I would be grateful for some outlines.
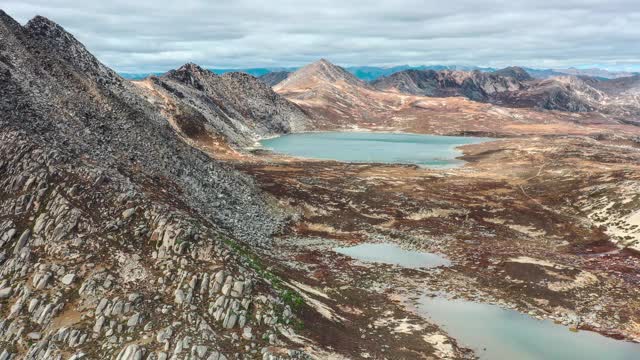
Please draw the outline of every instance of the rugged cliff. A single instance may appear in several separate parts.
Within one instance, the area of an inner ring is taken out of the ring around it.
[[[284,220],[255,186],[253,180],[186,144],[171,127],[167,118],[142,96],[142,91],[97,61],[74,37],[46,18],[36,17],[23,27],[0,10],[0,212],[0,359],[54,359],[71,358],[164,359],[171,358],[223,359],[231,357],[303,357],[283,334],[291,331],[296,296],[285,290],[282,280],[262,268],[244,244],[260,245],[281,228]],[[232,75],[225,79],[227,88],[240,87],[253,80]],[[258,99],[234,99],[234,103],[262,107]],[[267,115],[254,128],[269,131]]]
[[[524,69],[517,67],[509,67],[490,73],[476,71],[422,70],[405,70],[377,80],[372,83],[378,90],[433,97],[442,97],[461,96],[475,101],[486,102],[508,107],[526,108],[572,112],[589,112],[598,111],[621,119],[631,117],[636,118],[640,112],[637,99],[629,93],[629,89],[634,87],[634,77],[605,80],[586,76],[557,76],[546,79],[534,79]]]
[[[272,87],[276,85],[286,79],[291,73],[287,71],[274,71],[276,72],[271,72],[267,74],[263,75],[258,78],[260,80],[269,86]]]
[[[253,145],[258,138],[299,131],[310,128],[310,121],[300,108],[277,94],[269,87],[253,76],[244,73],[234,72],[219,76],[194,64],[187,64],[160,77],[152,77],[136,84],[144,91],[149,101],[159,107],[170,119],[176,128],[188,138],[206,147],[208,139],[220,139],[225,143],[235,146]]]

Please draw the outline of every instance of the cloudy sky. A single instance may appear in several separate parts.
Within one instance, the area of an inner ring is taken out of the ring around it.
[[[99,1],[75,0],[2,0],[1,8],[23,24],[36,14],[50,18],[69,30],[106,64],[120,71],[162,71],[189,62],[215,68],[298,66],[324,57],[340,65],[452,64],[487,66],[521,65],[539,67],[598,66],[615,70],[640,70],[640,0],[541,0],[535,1],[419,0],[296,0],[177,0],[121,0]]]

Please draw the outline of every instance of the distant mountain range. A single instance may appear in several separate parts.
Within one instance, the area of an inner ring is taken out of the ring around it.
[[[360,79],[368,82],[406,70],[430,70],[439,71],[444,70],[467,71],[477,70],[483,72],[495,72],[498,68],[455,65],[422,65],[418,66],[402,65],[397,66],[384,67],[376,66],[357,66],[345,67],[346,70]],[[525,67],[524,68],[533,78],[544,79],[559,76],[571,75],[578,76],[589,76],[604,79],[611,79],[623,77],[627,77],[640,74],[640,72],[632,72],[622,71],[616,72],[598,68],[584,69],[571,68],[561,69],[548,69]],[[256,77],[260,77],[272,73],[278,73],[277,78],[281,80],[284,73],[289,73],[297,70],[301,67],[279,67],[275,68],[247,68],[223,69],[209,68],[209,70],[219,75],[231,72],[243,72]],[[131,80],[140,80],[152,75],[160,76],[164,72],[140,72],[136,73],[128,72],[121,72],[120,75],[125,78]],[[267,84],[275,78],[271,77]]]
[[[577,112],[583,112],[592,111],[598,108],[605,95],[597,89],[600,82],[608,82],[613,80],[602,80],[585,76],[585,79],[567,75],[544,79],[535,79],[523,69],[518,67],[511,67],[492,72],[439,70],[406,70],[378,79],[371,83],[378,90],[433,97],[442,97],[461,96],[476,101],[493,103],[509,107],[518,107]]]
[[[289,72],[294,71],[298,68],[249,68],[227,69],[220,69],[210,68],[206,69],[218,75],[222,75],[226,73],[239,72],[246,73],[255,77],[258,77],[274,72],[284,71]],[[120,72],[119,75],[126,79],[131,80],[141,80],[152,75],[156,76],[160,76],[166,73],[164,72]]]
[[[590,121],[636,123],[640,115],[640,105],[636,99],[640,90],[640,76],[636,75],[617,79],[604,79],[583,75],[579,76],[565,75],[544,79],[536,79],[523,68],[510,67],[490,72],[477,70],[470,71],[456,70],[403,70],[370,82],[363,81],[345,69],[323,59],[293,72],[273,87],[276,92],[302,107],[321,128],[360,126],[364,124],[375,126],[398,126],[393,122],[401,118],[409,128],[426,129],[431,133],[445,132],[451,134],[457,131],[502,132],[506,129],[519,127],[523,121],[537,124],[552,121],[573,122],[580,118]]]

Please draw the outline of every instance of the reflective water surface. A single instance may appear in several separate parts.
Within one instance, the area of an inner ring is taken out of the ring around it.
[[[327,132],[325,133],[310,133],[292,134],[270,139],[262,140],[261,144],[275,152],[305,158],[354,162],[400,163],[439,168],[448,168],[461,165],[465,162],[454,158],[463,154],[454,148],[458,146],[483,142],[493,140],[488,138],[423,135],[413,134],[381,133],[335,132]]]
[[[440,266],[450,266],[450,261],[437,254],[415,251],[405,250],[394,244],[382,243],[365,243],[354,246],[335,248],[334,251],[365,262],[372,262],[396,265],[409,268],[430,268]]]
[[[481,359],[562,360],[578,359],[583,360],[629,360],[640,359],[640,344],[616,340],[588,331],[571,332],[568,327],[557,324],[550,320],[539,320],[513,310],[503,309],[494,305],[477,303],[463,300],[423,296],[419,301],[417,311],[440,326],[462,346],[472,348]]]

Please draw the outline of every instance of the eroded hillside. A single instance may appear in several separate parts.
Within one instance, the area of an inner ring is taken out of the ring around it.
[[[635,111],[622,107],[597,107],[602,111],[587,111],[595,108],[602,92],[574,78],[558,78],[539,81],[552,89],[541,85],[534,88],[543,92],[539,98],[536,93],[514,77],[476,72],[442,71],[444,72],[410,70],[397,73],[374,83],[378,89],[363,82],[339,67],[324,60],[299,69],[274,87],[275,91],[302,107],[314,119],[317,126],[326,129],[358,129],[387,130],[450,135],[459,134],[491,134],[495,136],[511,136],[545,134],[632,134],[637,130],[630,117],[622,118],[622,111]],[[632,94],[619,101],[635,109],[638,100]],[[581,93],[589,95],[588,99],[581,97],[566,97],[563,92],[584,89]],[[563,105],[561,106],[540,106],[539,101]],[[470,100],[466,98],[478,100],[494,99],[495,103]],[[513,100],[521,105],[507,106]],[[548,97],[550,92],[558,96]]]
[[[604,111],[544,111],[534,106],[509,107],[457,97],[438,98],[376,89],[323,59],[287,76],[273,90],[252,76],[236,73],[218,76],[193,64],[142,81],[128,82],[102,64],[68,32],[46,18],[37,17],[22,26],[0,10],[0,342],[0,359],[316,359],[470,359],[478,355],[415,309],[416,299],[425,294],[442,294],[508,308],[572,327],[626,340],[640,340],[639,247],[640,130],[629,117],[625,121]],[[456,169],[438,170],[391,164],[357,164],[297,159],[264,151],[246,151],[258,138],[313,129],[366,129],[441,134],[496,134],[501,139],[463,147],[465,166]],[[448,258],[448,265],[425,270],[360,262],[336,252],[335,247],[365,242],[396,244],[405,249],[435,252]],[[587,96],[615,99],[623,110],[633,113],[638,81],[628,79],[576,84],[568,77],[563,89],[585,89]],[[485,94],[528,91],[522,83],[533,81],[515,67],[473,80]]]

